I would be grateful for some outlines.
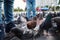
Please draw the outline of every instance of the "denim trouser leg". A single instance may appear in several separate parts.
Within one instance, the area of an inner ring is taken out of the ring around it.
[[[5,35],[4,34],[4,29],[3,25],[0,24],[0,40],[3,40]]]
[[[28,0],[27,2],[27,18],[29,19],[31,15],[31,4]]]
[[[35,1],[33,1],[32,4],[32,8],[33,16],[32,14],[33,17],[37,15],[36,14],[35,11],[36,13],[35,6]]]
[[[0,24],[2,24],[2,2],[0,2]]]
[[[3,24],[2,21],[3,23],[2,18],[2,0],[0,3],[0,40],[3,40],[4,36],[4,28],[2,24]]]
[[[13,6],[14,0],[4,0],[4,9],[5,15],[6,23],[8,23],[12,21],[13,21]]]

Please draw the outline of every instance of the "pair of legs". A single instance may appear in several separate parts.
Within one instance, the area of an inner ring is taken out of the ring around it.
[[[5,32],[8,33],[9,33],[9,32],[13,26],[14,28],[15,26],[13,22],[12,23],[13,19],[13,6],[14,0],[4,0],[4,11],[5,21],[6,25],[5,23]],[[3,37],[4,33],[4,30],[2,17],[2,4],[3,2],[1,0],[0,2],[0,40],[3,40],[4,35]]]
[[[35,0],[33,1],[29,0],[31,1],[28,0],[26,1],[27,5],[27,17],[28,19],[31,18],[31,10],[33,14],[32,16],[34,16],[32,17],[36,16],[35,10],[36,12],[35,7]]]

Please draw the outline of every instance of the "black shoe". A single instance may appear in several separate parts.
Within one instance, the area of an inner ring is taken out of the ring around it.
[[[23,31],[18,28],[15,27],[11,29],[11,32],[14,34],[16,34],[14,35],[21,39],[24,37],[22,37],[23,35]]]
[[[27,21],[30,21],[30,19],[29,19],[26,17],[25,17]]]
[[[11,32],[7,33],[5,33],[5,35],[4,40],[9,40],[11,39],[16,35]]]
[[[5,25],[5,32],[8,33],[9,33],[12,28],[15,27],[15,23],[13,22],[11,22]]]

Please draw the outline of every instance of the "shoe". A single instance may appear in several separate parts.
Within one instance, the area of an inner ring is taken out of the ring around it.
[[[9,40],[11,39],[16,35],[11,32],[7,33],[5,33],[5,35],[4,40]]]
[[[27,21],[30,21],[32,19],[30,18],[25,17]]]
[[[14,22],[11,22],[5,25],[5,32],[8,33],[9,33],[12,28],[15,27],[16,27]]]

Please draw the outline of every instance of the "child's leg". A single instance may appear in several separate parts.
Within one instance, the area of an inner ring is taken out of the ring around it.
[[[27,18],[29,19],[31,15],[31,5],[30,1],[27,1]]]
[[[32,5],[33,17],[37,15],[36,14],[35,11],[36,13],[35,6],[35,0],[34,2],[33,0]]]

